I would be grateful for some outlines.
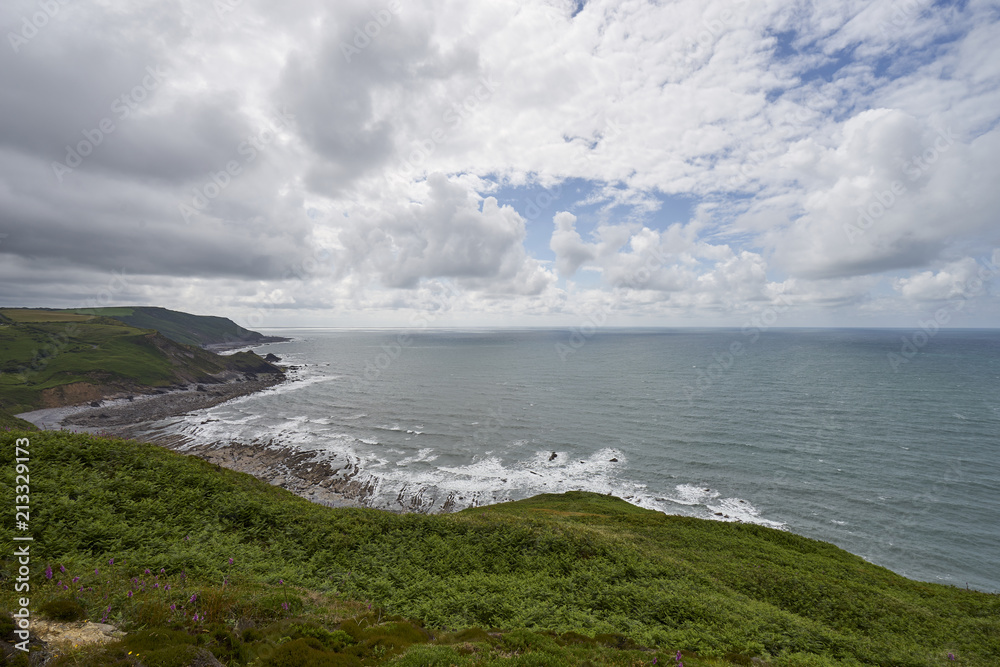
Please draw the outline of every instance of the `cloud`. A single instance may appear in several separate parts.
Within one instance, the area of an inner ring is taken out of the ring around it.
[[[956,297],[977,296],[982,290],[984,285],[995,275],[981,266],[973,258],[965,258],[936,271],[925,271],[903,278],[899,278],[893,281],[893,287],[907,299],[919,302],[942,301]],[[981,275],[986,277],[985,284]]]
[[[449,181],[443,174],[433,174],[427,180],[422,199],[404,205],[388,206],[369,217],[354,218],[340,233],[339,238],[344,247],[343,264],[377,277],[384,286],[392,288],[414,288],[424,279],[451,278],[473,289],[522,294],[538,294],[552,282],[552,275],[526,253],[524,247],[525,221],[511,206],[500,206],[494,197],[487,197],[480,202],[476,194],[460,184]]]
[[[635,2],[462,3],[449,0],[389,2],[291,0],[279,6],[255,0],[218,6],[187,2],[121,5],[66,3],[41,26],[30,27],[38,3],[16,0],[0,11],[0,235],[0,286],[7,304],[69,305],[106,285],[110,272],[126,268],[135,290],[116,292],[114,298],[163,302],[180,294],[191,307],[219,313],[261,307],[297,322],[393,322],[393,313],[421,312],[436,284],[457,290],[448,307],[464,322],[551,323],[599,303],[612,303],[630,323],[730,323],[781,294],[792,295],[803,321],[891,323],[947,291],[970,261],[982,261],[999,246],[1000,65],[992,57],[1000,26],[993,3],[859,2],[816,4],[804,0]],[[580,192],[559,197],[541,216],[529,214],[517,189],[556,188],[570,182]],[[999,323],[995,306],[978,310],[979,323]]]
[[[595,247],[584,243],[575,228],[576,216],[566,212],[560,212],[554,217],[555,229],[551,237],[550,248],[556,255],[556,267],[560,275],[567,278],[572,277],[584,262],[595,259],[597,251]]]
[[[792,273],[809,279],[876,274],[901,269],[915,269],[963,250],[965,244],[994,246],[998,237],[989,211],[1000,203],[997,192],[984,183],[982,176],[998,169],[992,156],[1000,136],[994,131],[965,142],[952,126],[934,128],[898,110],[879,109],[863,112],[845,122],[838,143],[826,148],[808,140],[791,148],[780,166],[803,192],[802,196],[756,204],[748,216],[778,220],[783,224],[773,225],[762,234],[774,248],[776,261]]]

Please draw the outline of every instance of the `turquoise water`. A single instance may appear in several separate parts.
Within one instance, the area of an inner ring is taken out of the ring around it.
[[[405,335],[398,331],[285,330],[295,340],[257,348],[303,366],[292,383],[205,411],[174,422],[171,427],[203,443],[216,440],[268,441],[347,457],[357,464],[376,490],[366,504],[394,509],[433,511],[574,489],[611,493],[659,511],[723,520],[751,521],[826,540],[909,577],[993,591],[1000,588],[1000,331],[944,331],[928,339],[919,349],[902,347],[913,332],[886,330],[603,330],[582,335],[560,330],[492,331],[427,331]]]

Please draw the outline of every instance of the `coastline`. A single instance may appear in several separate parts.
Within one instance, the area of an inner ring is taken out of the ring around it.
[[[120,394],[100,401],[35,410],[17,415],[44,430],[72,430],[106,434],[121,437],[130,437],[134,430],[141,426],[164,418],[183,415],[198,410],[208,408],[238,397],[258,392],[286,381],[283,375],[262,378],[251,374],[237,374],[224,382],[208,384],[192,383],[167,390],[156,390],[147,394]]]
[[[104,400],[96,407],[89,403],[36,410],[16,415],[44,430],[69,430],[142,441],[184,454],[196,456],[218,466],[249,474],[270,484],[284,488],[307,500],[331,507],[365,507],[363,500],[374,493],[374,481],[358,479],[360,468],[349,460],[338,466],[335,454],[318,461],[316,452],[296,450],[270,441],[264,444],[217,441],[192,445],[191,440],[185,436],[164,432],[165,426],[156,423],[172,417],[180,417],[296,380],[285,376],[240,375],[221,384],[193,384],[148,394],[115,396]]]
[[[277,336],[265,336],[260,339],[251,341],[237,341],[221,343],[210,343],[200,346],[206,350],[217,354],[221,352],[251,349],[267,344],[292,341],[292,338]]]

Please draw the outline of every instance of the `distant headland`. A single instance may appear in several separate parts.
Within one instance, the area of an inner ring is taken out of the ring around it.
[[[112,308],[58,309],[0,308],[0,411],[11,414],[86,404],[98,409],[106,400],[123,399],[131,402],[142,396],[159,396],[183,390],[200,396],[179,403],[177,409],[195,409],[283,381],[284,369],[248,350],[220,356],[217,352],[288,340],[248,330],[223,317],[202,316],[156,307],[118,307]]]

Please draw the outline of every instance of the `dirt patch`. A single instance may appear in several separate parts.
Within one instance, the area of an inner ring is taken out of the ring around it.
[[[77,382],[72,384],[62,385],[41,391],[41,403],[43,408],[54,408],[99,400],[103,398],[105,394],[99,386],[86,382]]]

